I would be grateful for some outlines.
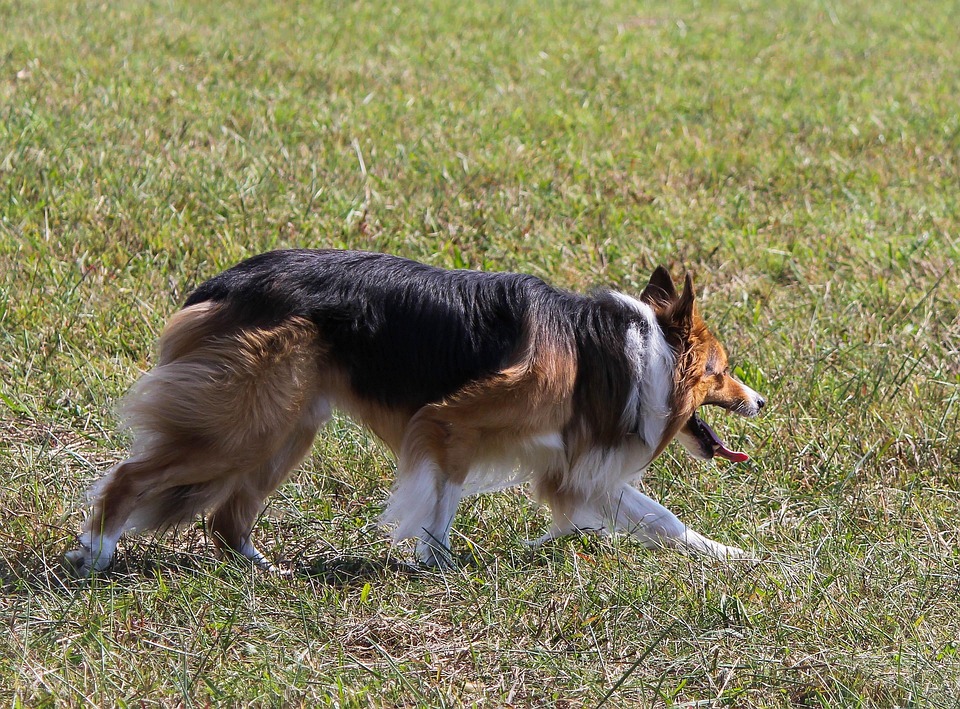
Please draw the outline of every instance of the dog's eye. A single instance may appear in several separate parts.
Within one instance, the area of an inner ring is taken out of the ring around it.
[[[711,378],[719,376],[730,376],[730,367],[728,366],[721,371],[717,367],[713,366],[708,366],[704,373],[703,378]]]

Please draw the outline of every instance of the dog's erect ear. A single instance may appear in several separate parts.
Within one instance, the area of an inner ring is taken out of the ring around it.
[[[688,272],[685,277],[684,288],[683,292],[677,301],[673,309],[672,313],[673,321],[682,327],[689,328],[693,322],[695,310],[695,293],[691,274]]]
[[[640,300],[652,306],[668,306],[674,302],[677,298],[677,294],[675,286],[671,277],[667,269],[662,266],[658,266],[654,271],[647,285],[644,289],[640,296]]]

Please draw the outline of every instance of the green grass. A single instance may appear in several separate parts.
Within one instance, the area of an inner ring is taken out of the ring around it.
[[[620,2],[354,3],[0,1],[0,574],[0,692],[11,706],[77,705],[594,706],[960,706],[960,273],[960,40],[955,3]],[[527,271],[574,289],[606,284],[637,291],[657,263],[693,270],[705,313],[749,384],[768,396],[766,415],[750,422],[710,416],[730,442],[754,456],[748,465],[701,465],[673,447],[649,472],[644,487],[701,532],[760,554],[760,564],[727,564],[644,550],[626,539],[568,540],[531,553],[520,541],[543,533],[546,515],[518,490],[465,502],[456,527],[465,564],[446,575],[408,569],[374,524],[389,489],[393,465],[380,446],[346,419],[329,426],[306,463],[272,500],[256,531],[262,549],[295,570],[293,578],[276,578],[215,561],[200,526],[122,544],[116,569],[87,583],[68,579],[58,558],[75,540],[84,487],[124,453],[113,404],[152,360],[157,332],[193,285],[246,255],[290,245],[383,249],[446,266]]]

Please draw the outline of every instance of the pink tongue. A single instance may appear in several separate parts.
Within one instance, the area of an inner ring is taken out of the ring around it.
[[[749,460],[749,456],[743,452],[733,451],[726,447],[722,441],[708,424],[701,420],[700,422],[706,430],[712,439],[714,450],[714,454],[733,462],[744,462]]]
[[[733,451],[727,448],[722,443],[714,449],[715,455],[718,455],[733,462],[745,462],[749,460],[749,456],[745,453],[737,451]]]

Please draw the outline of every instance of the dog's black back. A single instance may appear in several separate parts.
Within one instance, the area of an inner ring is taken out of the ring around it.
[[[203,283],[187,299],[185,307],[206,301],[227,302],[237,320],[246,324],[271,325],[295,316],[310,320],[318,327],[334,361],[349,373],[353,389],[362,396],[388,404],[415,408],[450,395],[464,384],[503,369],[517,349],[526,315],[534,299],[556,297],[559,292],[531,275],[451,271],[384,254],[318,250],[284,250],[257,255]]]

